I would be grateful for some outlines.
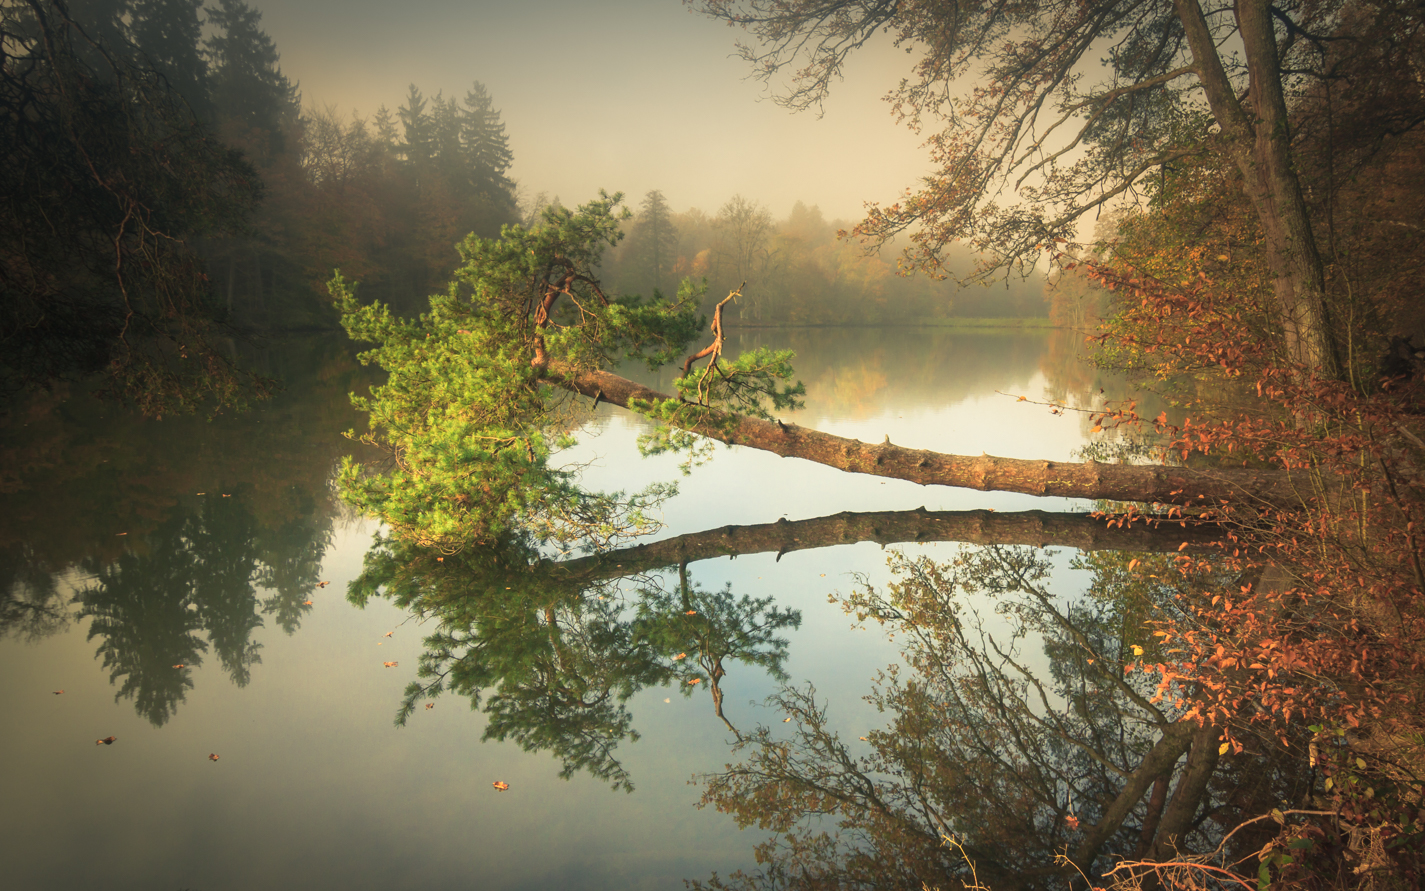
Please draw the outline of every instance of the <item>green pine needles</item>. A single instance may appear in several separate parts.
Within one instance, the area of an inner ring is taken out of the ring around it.
[[[606,294],[595,275],[602,252],[621,239],[621,196],[602,193],[599,199],[576,209],[550,207],[535,227],[506,226],[499,239],[466,238],[458,247],[463,260],[446,292],[432,297],[430,311],[413,320],[396,317],[384,304],[360,305],[350,284],[337,274],[329,285],[350,337],[376,346],[359,357],[388,371],[388,381],[352,401],[369,415],[369,431],[347,435],[381,451],[383,462],[344,461],[340,476],[342,495],[353,507],[381,519],[399,537],[448,552],[518,531],[564,546],[604,547],[659,528],[649,513],[676,490],[671,484],[656,484],[636,494],[590,492],[580,487],[577,470],[556,463],[586,415],[557,383],[636,359],[655,369],[685,354],[703,324],[695,310],[702,289],[685,282],[673,300]],[[647,415],[682,426],[731,411],[765,416],[764,399],[778,409],[796,404],[801,385],[788,385],[791,354],[762,351],[719,364],[720,334],[712,365],[685,375],[677,405],[644,406]]]

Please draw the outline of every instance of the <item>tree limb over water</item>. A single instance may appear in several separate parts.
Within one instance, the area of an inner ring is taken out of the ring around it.
[[[1223,502],[1274,504],[1297,501],[1291,478],[1276,471],[1238,468],[1207,471],[1162,465],[1110,465],[948,455],[885,443],[873,445],[781,422],[773,414],[799,408],[804,388],[793,380],[790,351],[757,349],[729,360],[714,348],[701,369],[689,361],[673,395],[659,393],[609,371],[621,362],[638,361],[656,369],[687,354],[701,324],[694,314],[700,289],[686,281],[676,300],[607,294],[594,276],[603,250],[620,239],[619,196],[605,196],[578,209],[552,208],[535,228],[507,227],[499,241],[470,237],[459,247],[466,260],[446,294],[431,297],[431,311],[414,320],[397,318],[382,304],[363,306],[340,275],[329,284],[352,339],[378,345],[361,357],[388,370],[389,381],[354,402],[370,414],[370,431],[358,437],[388,455],[381,469],[346,463],[340,476],[344,499],[418,543],[451,552],[521,529],[560,544],[607,548],[659,528],[647,513],[675,490],[664,484],[634,494],[590,492],[582,487],[577,467],[561,467],[553,459],[570,445],[584,415],[571,401],[574,393],[634,410],[661,425],[646,440],[646,451],[697,450],[716,440],[809,460],[847,471],[931,484],[1049,496],[1214,507]]]

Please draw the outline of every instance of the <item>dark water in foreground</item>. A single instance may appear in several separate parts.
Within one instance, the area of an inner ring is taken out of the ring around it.
[[[329,488],[332,469],[350,445],[339,432],[360,423],[344,400],[363,374],[338,343],[294,346],[272,369],[288,378],[290,390],[271,404],[243,417],[143,422],[76,401],[38,405],[23,428],[7,433],[0,487],[0,578],[11,590],[0,648],[0,702],[7,717],[0,780],[0,883],[9,889],[490,888],[667,888],[750,865],[758,833],[696,803],[701,791],[689,778],[723,767],[731,735],[702,687],[686,698],[669,686],[644,686],[627,701],[627,730],[614,753],[635,791],[625,795],[581,769],[565,780],[549,746],[480,740],[490,718],[454,694],[417,709],[404,729],[391,725],[435,622],[422,623],[380,598],[359,609],[345,600],[377,528],[343,511]],[[1045,398],[1044,335],[889,330],[769,332],[756,336],[795,347],[810,396],[796,422],[838,434],[944,451],[1063,459],[1084,442],[1082,421],[1015,400]],[[856,630],[826,595],[852,586],[856,572],[879,584],[887,577],[886,554],[873,543],[697,562],[688,569],[702,588],[772,599],[779,609],[801,611],[801,628],[786,631],[784,670],[793,682],[813,682],[849,739],[885,722],[863,699],[874,672],[899,658],[896,646],[874,631]],[[719,448],[712,463],[695,471],[665,510],[665,536],[849,511],[1059,508],[1027,497],[936,489],[849,475],[760,453]],[[639,460],[633,446],[640,422],[602,406],[574,458],[594,461],[587,478],[605,488],[632,489],[677,477],[676,458]],[[735,662],[721,682],[726,717],[740,728],[780,719],[758,704],[778,686],[764,669]],[[953,544],[924,544],[901,549],[950,557]]]

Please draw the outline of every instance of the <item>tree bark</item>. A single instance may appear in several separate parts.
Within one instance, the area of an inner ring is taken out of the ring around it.
[[[1285,344],[1290,359],[1318,376],[1339,380],[1344,376],[1333,338],[1325,296],[1324,271],[1299,181],[1291,162],[1289,120],[1282,87],[1280,61],[1268,0],[1236,0],[1235,14],[1249,72],[1248,103],[1239,100],[1226,73],[1198,0],[1173,0],[1211,110],[1222,131],[1222,147],[1243,176],[1245,191],[1262,225]]]
[[[763,553],[786,553],[871,541],[883,546],[912,542],[953,541],[984,545],[1022,545],[1036,547],[1071,547],[1081,550],[1118,550],[1152,552],[1200,551],[1221,540],[1221,529],[1214,524],[1138,523],[1120,528],[1090,514],[1064,514],[1039,511],[1001,512],[983,510],[937,512],[921,510],[856,513],[848,512],[813,519],[740,526],[727,526],[541,566],[560,580],[587,581],[626,576],[709,559]]]
[[[1130,776],[1119,794],[1106,810],[1098,823],[1088,829],[1072,856],[1072,860],[1083,872],[1088,872],[1104,843],[1113,835],[1160,776],[1171,773],[1182,754],[1189,749],[1198,726],[1192,722],[1179,721],[1165,727],[1161,738]]]
[[[1165,465],[1128,465],[1015,459],[987,456],[961,456],[895,446],[889,442],[870,444],[790,424],[735,415],[704,408],[699,420],[681,428],[732,445],[743,445],[783,456],[801,458],[845,471],[910,481],[923,485],[942,485],[986,491],[1007,491],[1039,496],[1199,506],[1246,501],[1279,506],[1299,503],[1301,497],[1288,474],[1272,470],[1232,469],[1199,470]],[[553,361],[543,370],[546,380],[574,392],[627,408],[634,399],[652,403],[677,399],[606,371],[581,371]]]
[[[1157,861],[1176,859],[1182,838],[1192,827],[1194,818],[1201,806],[1219,759],[1219,729],[1209,724],[1203,724],[1194,734],[1187,761],[1171,800],[1163,813],[1150,858]]]

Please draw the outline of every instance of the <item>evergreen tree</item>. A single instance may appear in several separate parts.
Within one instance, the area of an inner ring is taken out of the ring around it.
[[[476,193],[487,201],[514,209],[514,185],[506,174],[512,163],[512,156],[502,121],[485,86],[476,80],[464,99],[465,109],[461,119],[462,137]]]
[[[385,149],[393,149],[397,146],[399,137],[392,114],[386,105],[382,104],[378,109],[373,120],[377,142]]]
[[[634,279],[636,289],[650,293],[655,290],[668,292],[668,281],[676,256],[679,234],[671,219],[672,212],[660,190],[652,190],[646,194],[632,228],[629,241],[629,255],[634,267]]]
[[[286,125],[295,115],[298,105],[296,89],[282,73],[278,64],[279,55],[272,40],[260,27],[261,14],[241,0],[219,0],[218,8],[210,11],[208,21],[219,30],[205,41],[205,52],[210,68],[211,97],[216,111],[239,135],[259,131],[270,135],[272,149],[281,149],[281,135]]]
[[[419,170],[424,168],[430,160],[434,152],[434,128],[432,118],[427,112],[427,102],[422,93],[414,84],[409,84],[406,102],[397,109],[397,116],[403,126],[403,140],[399,147],[407,163]]]
[[[208,69],[199,47],[202,27],[199,15],[203,0],[134,0],[131,13],[130,32],[133,41],[144,57],[201,118],[207,117],[211,110],[208,89]]]
[[[192,403],[207,394],[238,401],[252,380],[236,371],[208,338],[216,316],[206,274],[191,246],[195,238],[214,238],[243,226],[259,191],[251,166],[214,139],[175,90],[173,80],[145,63],[85,41],[60,0],[30,0],[0,7],[0,30],[7,35],[0,83],[0,239],[6,248],[0,263],[0,392],[48,386],[55,381],[105,374],[109,392],[157,413]]]

